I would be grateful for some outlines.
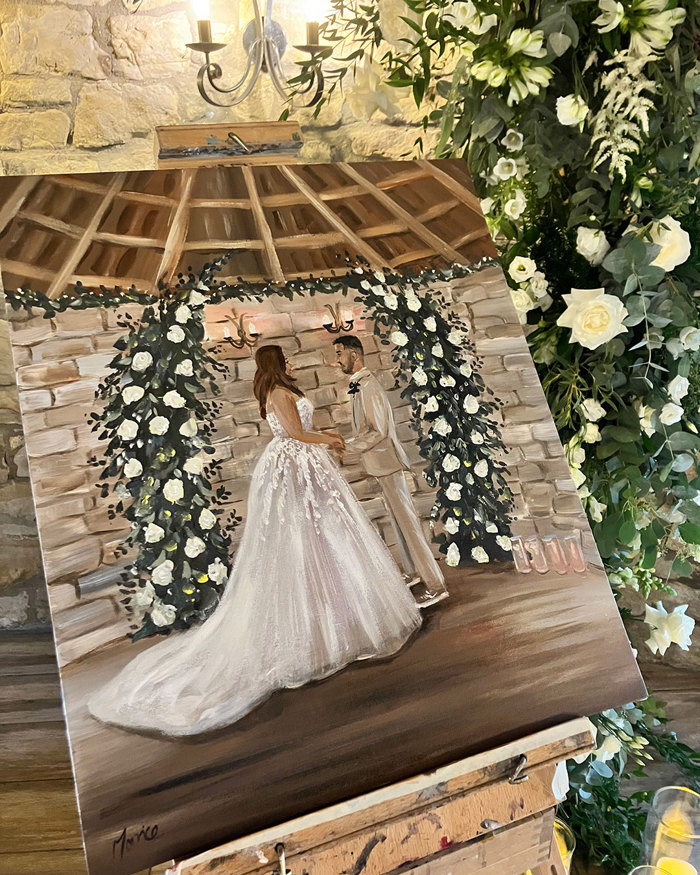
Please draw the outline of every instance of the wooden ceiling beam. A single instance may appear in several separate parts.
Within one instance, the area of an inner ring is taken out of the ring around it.
[[[285,276],[275,246],[275,241],[264,211],[257,188],[253,169],[248,165],[242,165],[242,171],[244,180],[249,194],[251,209],[256,227],[263,244],[263,255],[265,266],[271,280],[276,283],[285,283]]]
[[[418,162],[427,172],[431,176],[474,212],[478,215],[482,223],[484,222],[483,216],[480,205],[480,199],[451,176],[432,162],[421,158]]]
[[[7,198],[0,208],[0,235],[7,225],[15,216],[25,202],[40,180],[40,177],[23,177],[17,184],[11,194]]]
[[[179,263],[189,226],[189,212],[188,205],[191,192],[197,173],[197,169],[188,169],[180,171],[175,171],[180,177],[180,187],[178,201],[171,214],[170,223],[162,257],[155,276],[154,289],[158,289],[160,282],[169,285]]]

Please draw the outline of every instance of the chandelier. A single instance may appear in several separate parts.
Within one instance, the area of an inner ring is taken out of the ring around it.
[[[236,106],[249,96],[262,73],[268,74],[277,93],[286,101],[292,96],[290,86],[281,68],[281,59],[287,47],[287,40],[284,30],[272,17],[273,0],[262,0],[265,4],[264,15],[261,10],[260,0],[252,0],[254,17],[243,31],[242,42],[247,58],[245,69],[240,79],[227,87],[222,84],[223,76],[222,66],[211,60],[211,55],[226,47],[225,43],[213,43],[209,0],[192,0],[197,22],[198,42],[187,44],[190,49],[204,54],[204,61],[197,74],[198,90],[205,101],[214,106]],[[321,99],[324,89],[324,77],[319,64],[313,66],[313,76],[307,85],[294,95],[311,96],[305,105],[313,106]],[[293,47],[309,55],[312,59],[326,48],[319,43],[319,21],[308,21],[306,25],[306,44]]]

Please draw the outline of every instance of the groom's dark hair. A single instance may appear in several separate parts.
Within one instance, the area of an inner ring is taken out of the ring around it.
[[[333,341],[333,345],[339,345],[347,349],[353,350],[357,352],[362,356],[364,356],[364,351],[361,340],[358,337],[350,335],[344,335],[337,338]]]

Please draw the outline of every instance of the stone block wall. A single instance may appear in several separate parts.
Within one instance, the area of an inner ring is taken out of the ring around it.
[[[43,319],[41,314],[11,313],[11,334],[43,552],[63,662],[71,661],[100,645],[124,636],[126,629],[115,585],[78,591],[78,579],[116,562],[114,551],[126,530],[125,521],[108,519],[107,500],[100,500],[95,486],[96,472],[86,461],[100,446],[86,420],[94,405],[94,392],[112,356],[112,345],[122,332],[116,327],[117,311],[92,309]],[[509,478],[516,500],[516,532],[524,534],[585,528],[585,520],[523,336],[510,301],[507,284],[500,268],[490,268],[444,286],[443,290],[461,316],[472,315],[475,350],[483,359],[482,375],[504,404],[498,416],[508,452]],[[351,415],[346,378],[333,366],[332,336],[322,328],[327,315],[325,298],[270,298],[267,302],[236,304],[236,315],[251,316],[264,342],[279,342],[292,361],[299,384],[316,406],[316,426],[351,433]],[[231,503],[245,519],[250,474],[270,430],[261,420],[251,387],[255,366],[250,351],[230,349],[223,353],[231,374],[222,381],[222,406],[214,439],[222,466],[220,479],[231,493]],[[387,348],[378,345],[359,305],[340,297],[345,314],[355,319],[355,330],[367,348],[367,363],[389,390],[400,437],[415,467],[410,478],[414,499],[430,538],[429,512],[435,497],[421,476],[422,464],[410,425],[410,407],[393,388],[392,360]],[[392,548],[394,537],[375,479],[366,476],[358,460],[351,457],[344,472],[362,504]],[[233,304],[206,307],[207,332],[212,341],[221,340]]]

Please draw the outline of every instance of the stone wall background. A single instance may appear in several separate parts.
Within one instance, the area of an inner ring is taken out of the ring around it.
[[[122,519],[109,520],[107,510],[110,499],[100,500],[94,485],[99,472],[86,461],[101,446],[85,421],[94,406],[94,392],[113,355],[113,344],[123,331],[116,327],[117,311],[91,309],[59,314],[48,321],[40,311],[9,314],[25,434],[61,662],[68,662],[123,636],[127,630],[114,573],[114,549],[127,529]],[[508,454],[509,480],[516,499],[516,532],[524,534],[586,529],[585,519],[522,332],[515,316],[504,275],[499,268],[489,268],[441,287],[460,315],[471,314],[477,355],[483,357],[482,376],[504,403],[499,418]],[[335,427],[348,436],[351,432],[351,411],[345,378],[334,366],[333,336],[323,329],[326,297],[270,298],[267,302],[236,305],[236,315],[251,315],[264,343],[277,341],[291,358],[300,385],[316,406],[316,428]],[[214,440],[222,463],[221,480],[231,494],[231,503],[245,519],[250,474],[270,430],[261,421],[251,388],[255,366],[250,351],[229,349],[222,356],[230,366],[230,376],[222,382],[222,406]],[[409,483],[430,540],[429,514],[435,497],[421,476],[422,464],[410,425],[410,405],[395,391],[390,392],[399,435],[414,466]],[[395,539],[375,479],[366,475],[357,459],[343,469],[364,508],[391,548]],[[364,339],[368,365],[390,390],[394,382],[390,352],[378,345],[359,305],[337,295],[347,316],[352,308],[356,333]],[[214,341],[221,339],[233,304],[206,307],[207,334]]]

